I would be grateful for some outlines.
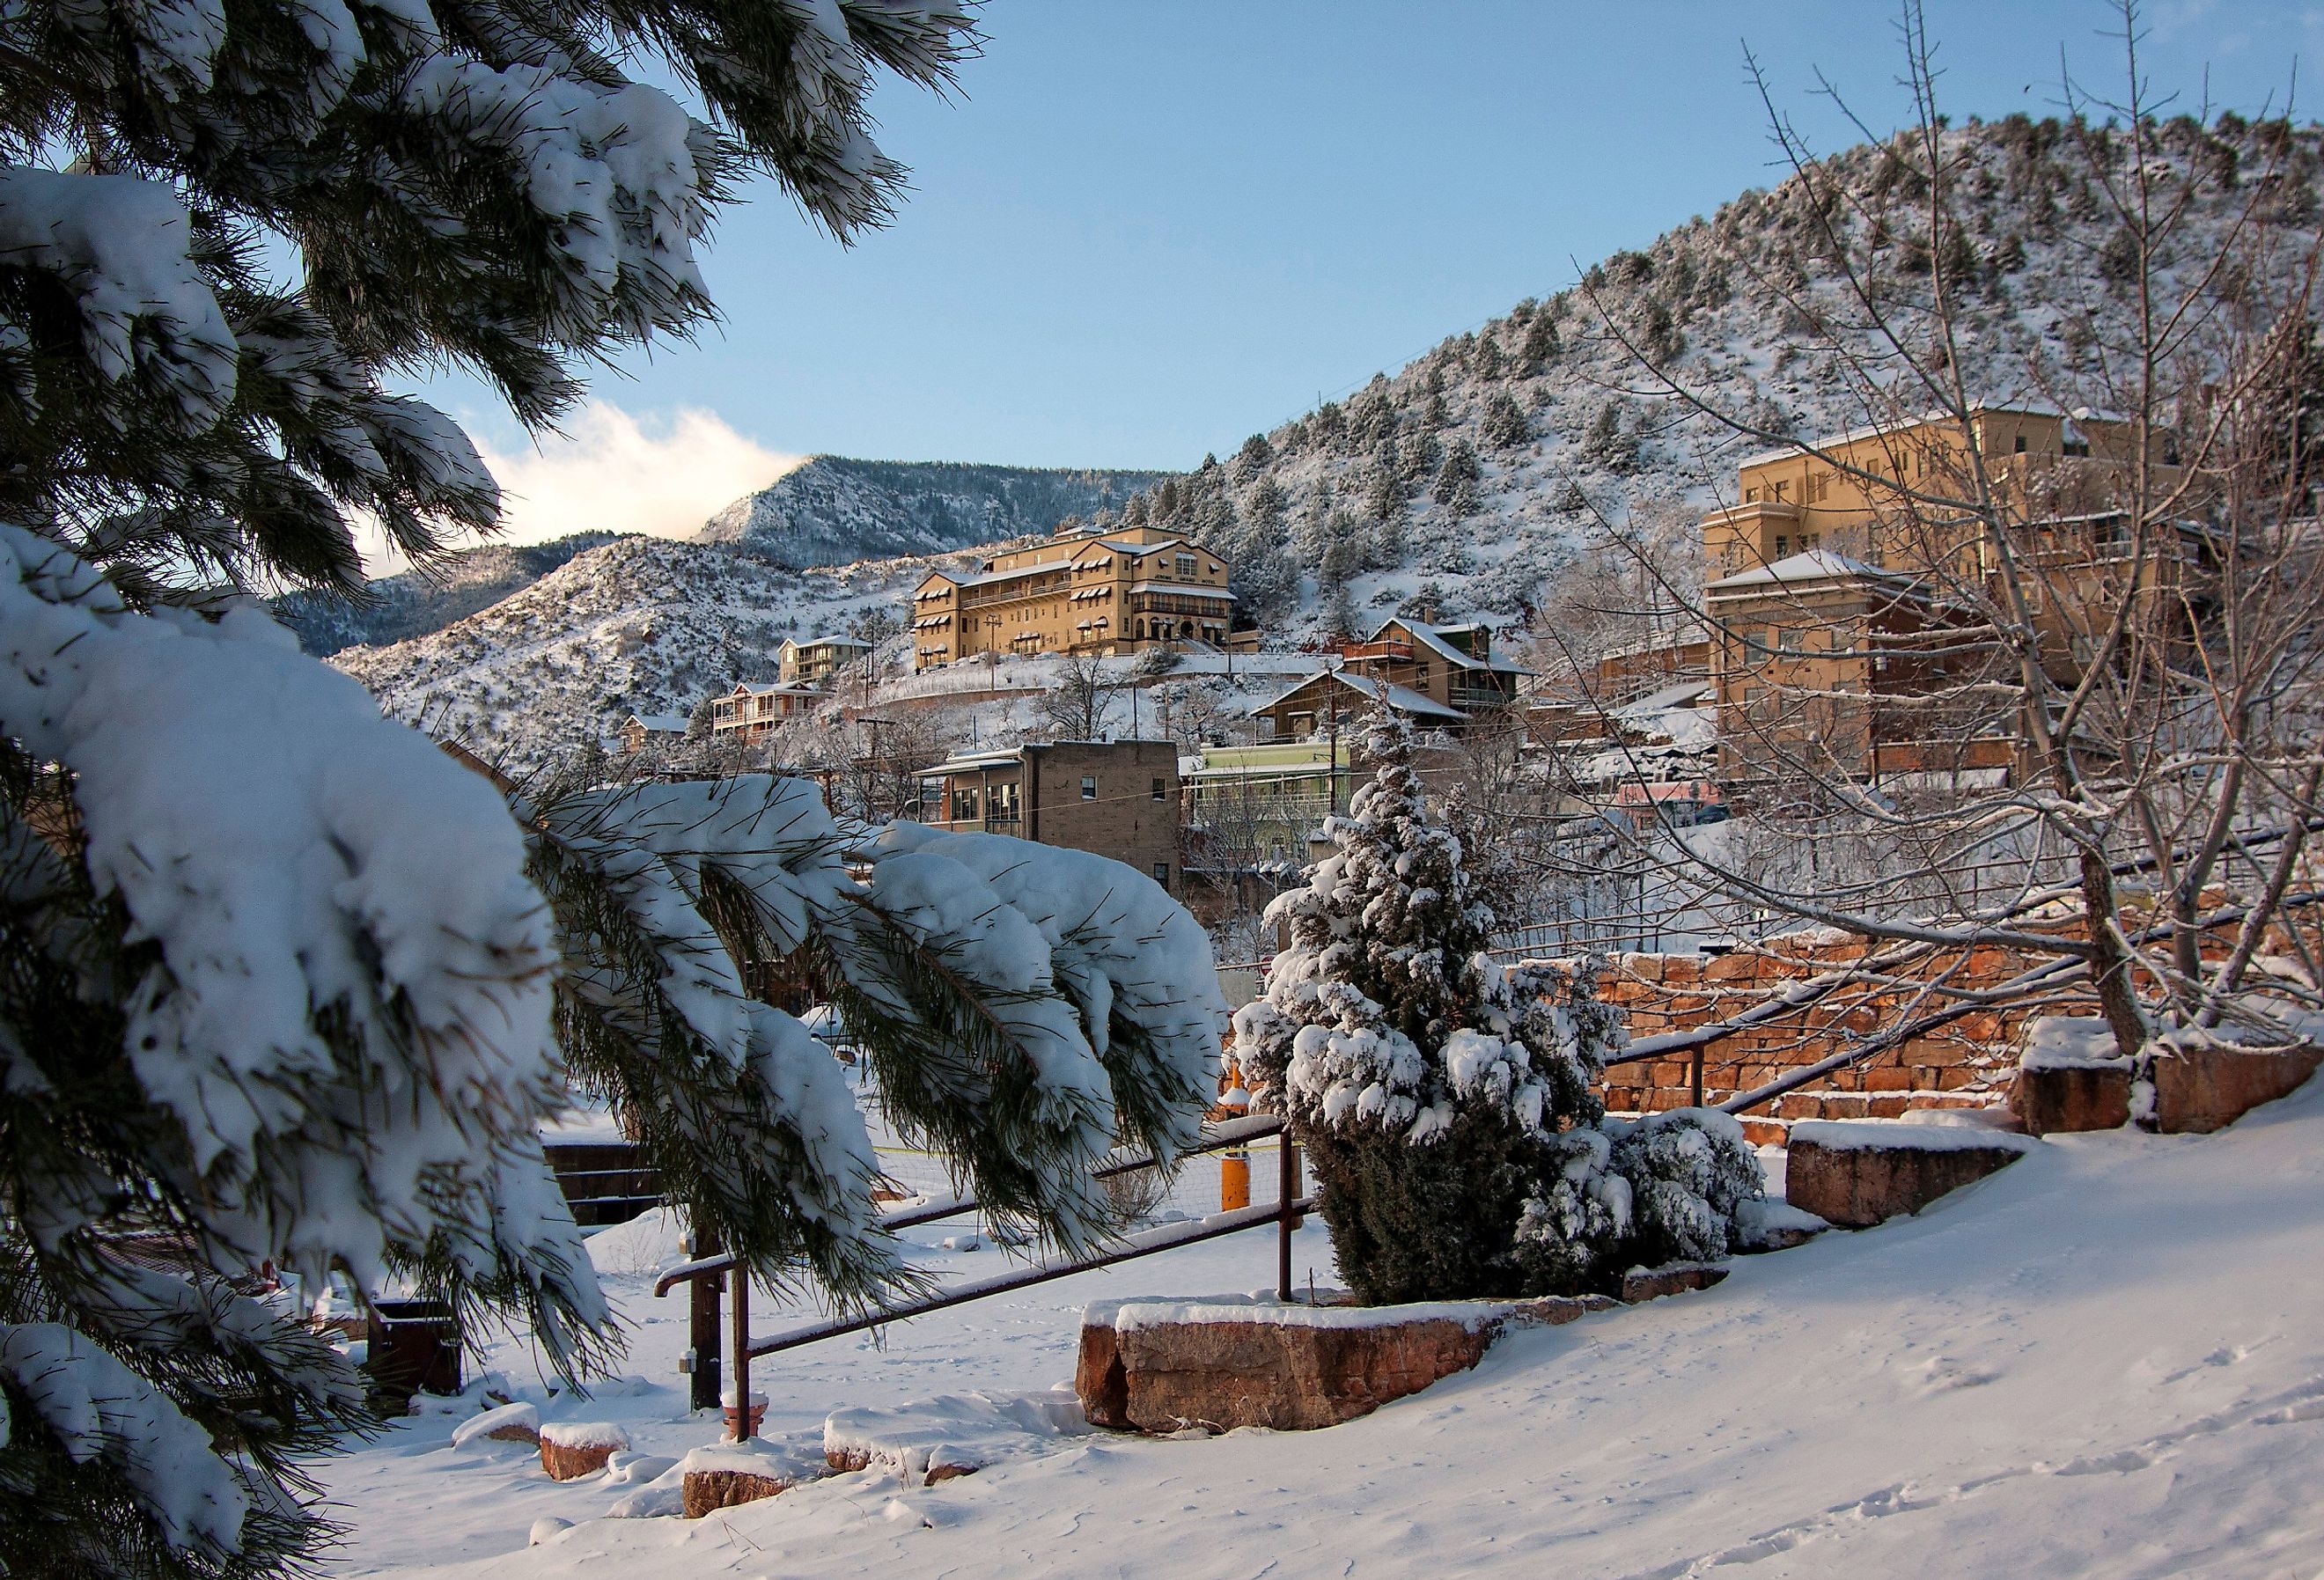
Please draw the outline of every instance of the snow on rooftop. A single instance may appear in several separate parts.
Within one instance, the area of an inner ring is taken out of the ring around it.
[[[1327,668],[1319,670],[1272,698],[1253,706],[1249,711],[1255,714],[1272,707],[1320,679],[1332,679],[1376,702],[1413,716],[1460,720],[1467,716],[1459,710],[1439,703],[1411,688],[1382,682],[1338,669]]]
[[[1705,587],[1706,593],[1770,585],[1796,585],[1813,581],[1860,577],[1895,580],[1904,579],[1878,568],[1830,550],[1809,550],[1776,561],[1711,581]]]

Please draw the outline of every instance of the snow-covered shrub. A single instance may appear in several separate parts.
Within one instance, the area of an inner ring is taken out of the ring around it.
[[[1740,1203],[1761,1195],[1763,1176],[1736,1117],[1716,1109],[1686,1108],[1649,1114],[1633,1123],[1605,1122],[1614,1138],[1609,1168],[1629,1186],[1631,1223],[1624,1252],[1632,1266],[1653,1266],[1670,1261],[1719,1260],[1736,1247],[1735,1215]]]
[[[1342,1274],[1367,1301],[1563,1292],[1608,1286],[1637,1260],[1722,1254],[1734,1202],[1759,1191],[1758,1169],[1729,1117],[1694,1113],[1629,1126],[1608,1123],[1592,1086],[1626,1035],[1618,1012],[1594,996],[1594,970],[1536,963],[1505,967],[1489,955],[1496,871],[1468,845],[1461,807],[1431,814],[1404,727],[1386,721],[1369,733],[1378,773],[1326,827],[1335,848],[1267,912],[1290,934],[1271,971],[1268,995],[1236,1015],[1237,1052],[1259,1106],[1287,1115],[1314,1167]]]

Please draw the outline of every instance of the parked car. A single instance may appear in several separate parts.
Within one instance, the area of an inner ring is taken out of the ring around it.
[[[843,1062],[853,1064],[857,1061],[859,1049],[836,1006],[826,1003],[813,1006],[798,1017],[812,1037],[825,1043]]]

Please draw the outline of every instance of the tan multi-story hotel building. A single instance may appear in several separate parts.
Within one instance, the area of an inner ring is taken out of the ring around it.
[[[1230,568],[1222,557],[1163,529],[1139,525],[1097,532],[1078,527],[1042,543],[998,555],[973,576],[933,571],[913,594],[914,669],[923,670],[987,653],[1028,656],[1047,653],[1128,654],[1151,647],[1197,642],[1223,647],[1229,640],[1234,599],[1228,588]]]

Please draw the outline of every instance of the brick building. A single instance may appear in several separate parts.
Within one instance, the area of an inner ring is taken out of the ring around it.
[[[1035,744],[958,755],[922,771],[919,821],[947,831],[998,833],[1104,855],[1148,874],[1174,894],[1184,892],[1179,860],[1180,783],[1176,746],[1167,740]]]
[[[1228,587],[1231,568],[1219,555],[1178,535],[1139,525],[1097,532],[1080,528],[1061,531],[1048,541],[995,556],[973,575],[931,571],[912,596],[915,669],[922,670],[989,653],[1020,656],[1056,653],[1122,654],[1196,643],[1222,648],[1229,641],[1234,600]]]

